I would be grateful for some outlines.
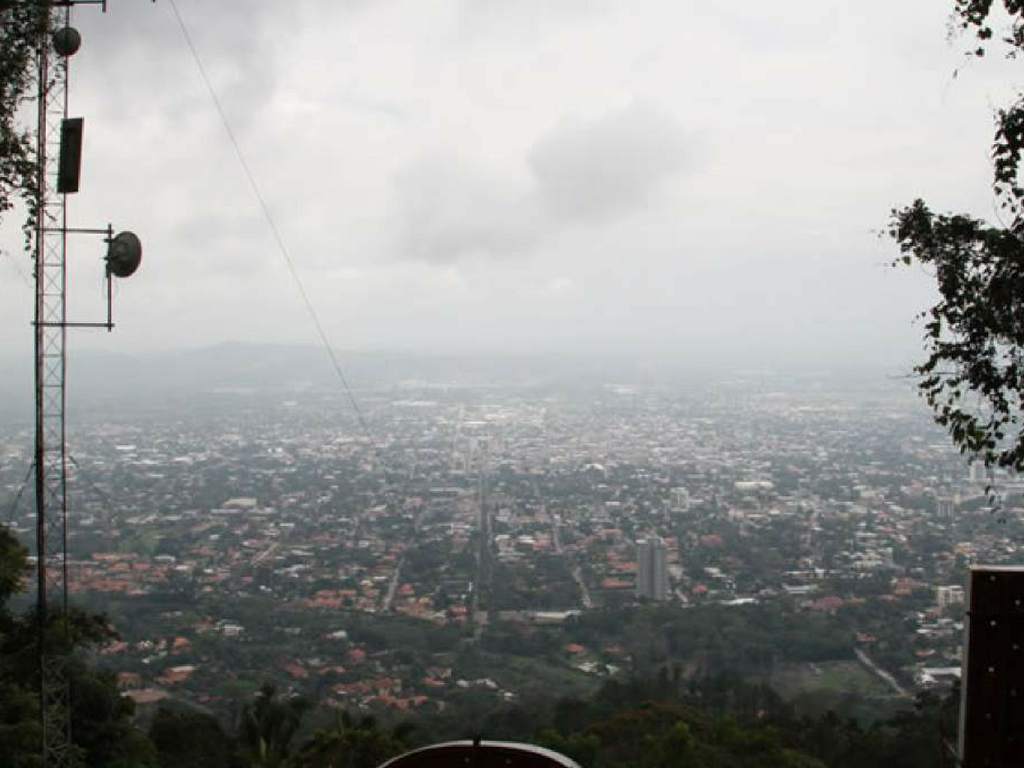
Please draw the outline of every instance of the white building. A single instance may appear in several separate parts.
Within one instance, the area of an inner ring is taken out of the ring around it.
[[[955,510],[955,505],[953,497],[939,496],[936,500],[937,515],[939,519],[946,520],[950,520],[954,518]]]
[[[940,610],[944,610],[950,606],[963,604],[965,599],[964,591],[963,587],[956,585],[940,586],[936,587],[936,604]]]
[[[637,597],[658,601],[665,601],[668,596],[667,551],[664,541],[659,537],[654,536],[638,542],[638,566],[636,580],[636,591]]]
[[[676,487],[671,490],[671,497],[672,511],[677,512],[688,512],[690,507],[690,499],[688,491],[685,487]]]

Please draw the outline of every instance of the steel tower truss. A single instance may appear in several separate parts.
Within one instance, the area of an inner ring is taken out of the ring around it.
[[[61,126],[68,109],[68,59],[54,55],[50,39],[52,31],[70,19],[70,6],[46,8],[40,30],[37,58],[37,188],[35,204],[35,308],[34,312],[36,429],[35,464],[37,583],[37,609],[43,766],[61,768],[77,764],[72,747],[68,669],[70,658],[69,628],[67,617],[68,568],[67,555],[67,453],[65,427],[67,240],[66,195],[57,193],[57,183]]]
[[[39,700],[42,737],[41,755],[44,768],[63,768],[80,763],[72,741],[69,678],[72,641],[68,610],[68,456],[66,434],[66,340],[68,327],[84,325],[111,328],[109,301],[110,274],[108,269],[108,318],[106,323],[69,323],[67,319],[67,243],[70,230],[67,225],[67,193],[59,188],[62,128],[68,116],[68,67],[70,52],[58,53],[52,38],[54,31],[70,27],[71,8],[78,4],[105,5],[105,0],[38,0],[39,18],[36,66],[37,85],[36,184],[32,214],[35,300],[34,311],[35,393],[36,415],[35,463],[37,596]]]

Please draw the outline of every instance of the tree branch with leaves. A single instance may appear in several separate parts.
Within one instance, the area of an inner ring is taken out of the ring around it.
[[[901,255],[893,264],[922,264],[934,271],[940,297],[938,302],[919,316],[924,322],[925,361],[915,366],[919,391],[961,452],[989,467],[997,466],[1024,472],[1024,234],[1024,187],[1020,176],[1024,139],[1024,94],[1020,94],[1012,104],[995,112],[996,129],[992,146],[994,195],[1008,222],[997,227],[965,214],[936,214],[921,200],[892,212],[888,234],[898,243]],[[967,54],[980,58],[998,34],[992,25],[995,0],[954,0],[954,23],[963,33],[973,35],[978,45]],[[1009,20],[999,39],[1009,59],[1024,50],[1024,0],[1002,0]]]
[[[11,210],[19,199],[28,205],[31,211],[35,193],[37,172],[35,147],[31,131],[19,122],[19,115],[25,105],[36,98],[36,64],[38,47],[42,38],[49,6],[36,0],[0,0],[0,219]]]

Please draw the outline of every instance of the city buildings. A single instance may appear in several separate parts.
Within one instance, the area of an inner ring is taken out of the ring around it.
[[[782,382],[768,396],[737,384],[683,392],[605,389],[592,394],[516,387],[368,390],[361,395],[375,408],[370,437],[333,391],[213,392],[188,398],[187,409],[85,409],[72,434],[74,514],[69,531],[69,586],[74,602],[109,613],[123,639],[104,650],[103,663],[137,676],[126,689],[144,697],[159,689],[204,706],[227,707],[235,680],[272,679],[301,693],[321,691],[337,704],[407,706],[425,696],[438,705],[461,689],[458,653],[475,645],[501,648],[488,671],[500,692],[462,673],[474,691],[501,696],[524,692],[517,654],[529,648],[534,673],[546,646],[554,678],[606,675],[609,664],[626,670],[651,649],[626,637],[586,637],[573,617],[595,611],[618,617],[646,611],[636,602],[657,602],[657,613],[688,610],[759,611],[822,620],[909,688],[929,679],[917,674],[958,665],[962,651],[960,586],[971,563],[1018,563],[1024,538],[1024,502],[1011,477],[999,477],[1003,506],[994,515],[984,488],[971,482],[964,461],[913,398],[883,391],[860,394]],[[0,507],[13,531],[30,542],[34,529],[33,506],[18,496],[32,460],[31,423],[0,420]]]

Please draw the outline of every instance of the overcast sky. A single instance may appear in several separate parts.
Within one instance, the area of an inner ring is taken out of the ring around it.
[[[888,268],[896,249],[878,236],[891,208],[922,196],[935,208],[993,217],[989,184],[992,112],[1020,83],[1019,64],[963,59],[967,41],[948,38],[950,2],[937,0],[783,0],[760,2],[549,0],[245,0],[177,0],[231,125],[327,332],[336,348],[511,352],[610,349],[703,359],[894,363],[911,355],[922,333],[911,319],[933,296],[928,274]],[[70,348],[136,351],[238,340],[317,343],[316,333],[182,37],[168,1],[111,0],[107,15],[89,7],[75,11],[84,46],[73,60],[71,112],[86,118],[82,192],[71,199],[72,224],[134,229],[146,248],[140,273],[117,288],[115,333],[73,332]],[[30,354],[31,286],[17,218],[7,217],[0,232],[0,354]],[[101,315],[101,242],[74,238],[70,320]]]

